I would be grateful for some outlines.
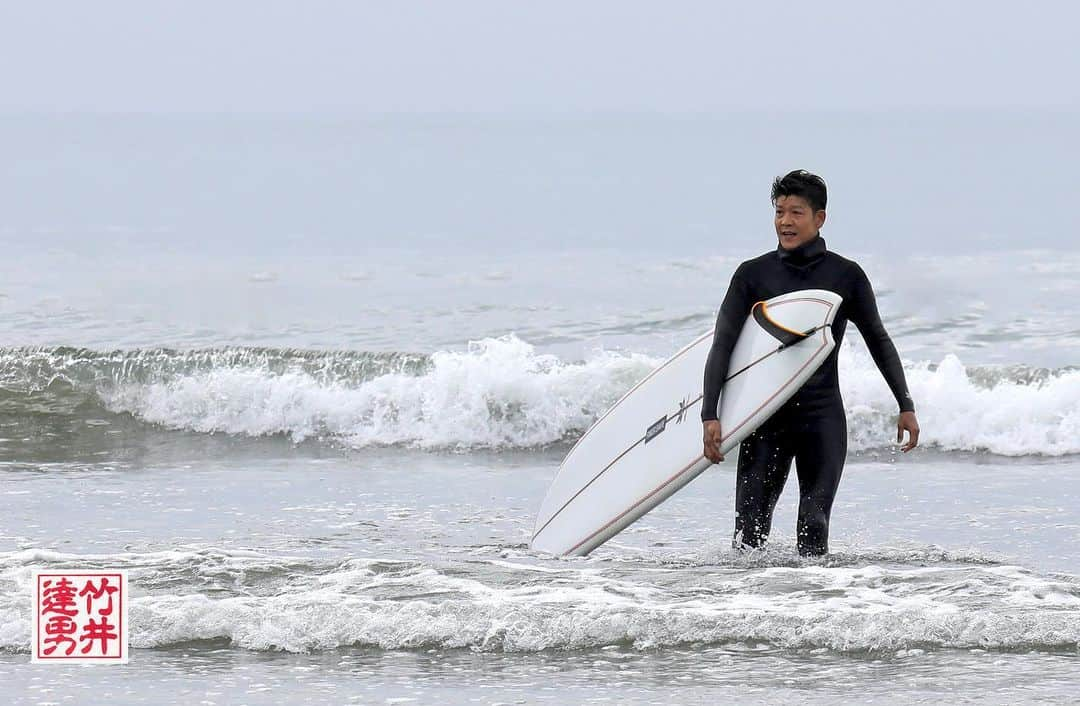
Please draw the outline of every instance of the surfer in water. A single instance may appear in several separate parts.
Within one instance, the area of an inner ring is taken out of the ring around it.
[[[773,181],[771,194],[778,249],[741,263],[734,273],[718,314],[713,342],[704,371],[702,415],[705,456],[715,463],[724,460],[719,451],[723,433],[716,411],[733,346],[754,303],[797,290],[824,288],[844,298],[831,327],[836,348],[796,394],[740,444],[737,472],[734,548],[758,548],[765,543],[771,528],[773,511],[787,478],[794,459],[800,492],[797,528],[798,551],[802,556],[827,554],[830,514],[845,460],[847,445],[846,418],[838,384],[837,357],[848,320],[856,325],[898,404],[897,444],[909,433],[901,448],[906,453],[918,445],[919,427],[899,356],[880,319],[872,287],[860,265],[827,249],[820,230],[826,219],[827,186],[819,176],[798,169]]]

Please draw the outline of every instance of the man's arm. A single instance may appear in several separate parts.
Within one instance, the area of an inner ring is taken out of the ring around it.
[[[704,369],[703,394],[701,417],[703,422],[717,419],[717,408],[723,384],[729,365],[731,353],[752,305],[750,289],[745,277],[744,266],[740,265],[733,274],[726,294],[718,313],[713,341]]]
[[[914,402],[909,393],[903,368],[897,351],[880,318],[873,289],[866,274],[858,264],[854,264],[855,270],[855,278],[853,296],[849,302],[851,314],[850,318],[858,328],[876,365],[885,379],[897,402],[901,412],[914,411]]]
[[[889,386],[898,404],[900,411],[897,427],[897,443],[903,442],[903,431],[908,431],[908,442],[901,447],[905,453],[918,445],[920,429],[914,413],[914,403],[908,389],[904,372],[897,351],[881,321],[872,287],[867,276],[860,266],[855,264],[856,274],[853,295],[849,301],[852,321],[856,324],[866,343],[873,360]]]

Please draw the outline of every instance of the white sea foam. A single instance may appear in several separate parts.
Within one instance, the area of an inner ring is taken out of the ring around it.
[[[528,343],[512,335],[470,343],[466,351],[434,353],[426,370],[418,374],[397,371],[366,380],[317,380],[305,371],[271,374],[259,367],[228,367],[178,376],[166,381],[122,384],[101,394],[112,411],[130,412],[145,420],[174,428],[247,435],[286,434],[298,441],[311,437],[331,437],[359,446],[378,444],[408,444],[427,448],[532,447],[555,442],[584,429],[624,392],[661,361],[643,355],[602,352],[582,362],[567,363],[552,355],[540,354]]]
[[[305,370],[271,371],[259,365],[235,364],[176,374],[151,381],[124,381],[99,393],[112,411],[131,413],[144,420],[171,428],[254,436],[284,433],[293,439],[326,438],[357,446],[405,444],[425,448],[473,448],[532,447],[574,439],[638,380],[661,361],[645,355],[602,351],[583,361],[570,362],[537,351],[527,342],[510,335],[470,343],[466,351],[436,351],[423,369],[394,371],[368,378],[315,376]],[[1080,370],[1049,371],[1041,375],[1018,375],[985,367],[969,372],[954,354],[938,362],[907,363],[906,372],[922,429],[921,444],[946,450],[983,451],[1004,455],[1059,455],[1080,453]],[[896,403],[866,351],[845,343],[840,352],[841,388],[848,414],[850,449],[855,451],[887,447],[895,442]]]
[[[639,379],[662,361],[657,357],[608,350],[574,362],[543,353],[514,335],[473,341],[464,351],[438,351],[432,354],[291,351],[286,349],[158,350],[99,353],[78,349],[4,349],[0,355],[0,391],[13,411],[28,404],[37,415],[44,407],[54,414],[83,414],[90,425],[106,412],[128,413],[144,421],[174,429],[251,436],[283,434],[298,442],[315,437],[356,446],[403,444],[424,448],[527,448],[573,440]],[[948,451],[983,451],[1005,456],[1080,454],[1080,369],[1047,370],[1015,366],[967,368],[955,354],[938,361],[906,362],[905,370],[922,429],[922,444]],[[848,417],[850,450],[884,449],[895,442],[896,403],[865,349],[847,340],[840,350],[840,382]],[[87,407],[87,398],[108,409]]]
[[[159,647],[194,640],[226,639],[243,649],[300,652],[354,645],[400,650],[429,647],[521,652],[628,645],[641,649],[687,644],[766,643],[779,647],[862,652],[895,651],[930,647],[1075,651],[1080,645],[1080,587],[1073,578],[1041,575],[1016,566],[931,565],[775,566],[738,571],[633,572],[600,570],[594,565],[560,564],[560,573],[537,572],[504,565],[450,572],[418,563],[387,564],[370,560],[346,560],[331,568],[314,561],[190,553],[189,561],[176,552],[123,557],[132,574],[131,645],[137,648]],[[0,649],[24,651],[29,648],[30,596],[29,571],[33,562],[50,557],[0,556]],[[225,567],[237,580],[236,586],[206,592],[198,583],[212,567]],[[289,579],[269,590],[258,582],[285,566]],[[178,585],[178,570],[204,567],[181,575],[190,585]]]
[[[1080,453],[1080,370],[1064,370],[1024,380],[1005,371],[982,369],[977,380],[955,354],[949,354],[935,366],[926,362],[906,365],[906,375],[911,393],[916,403],[922,443],[948,450],[983,451],[1010,456],[1033,454],[1053,456]],[[841,351],[841,388],[848,414],[849,448],[857,450],[881,447],[895,438],[896,404],[872,361],[864,351],[845,345]]]

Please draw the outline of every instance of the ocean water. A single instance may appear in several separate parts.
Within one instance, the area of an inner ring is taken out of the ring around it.
[[[0,580],[0,692],[13,703],[237,703],[694,703],[725,698],[747,702],[1063,702],[1076,697],[1080,639],[1080,249],[1062,241],[1041,197],[1057,195],[1076,128],[1059,120],[849,117],[811,121],[786,146],[767,141],[769,124],[696,121],[471,123],[79,116],[49,119],[5,118],[3,140],[15,158],[0,179],[13,198],[0,227]],[[895,404],[853,326],[839,354],[851,449],[834,512],[830,556],[804,560],[794,551],[795,478],[780,501],[768,550],[748,555],[732,553],[734,455],[586,558],[558,559],[528,550],[535,512],[566,451],[601,413],[658,363],[709,328],[735,265],[773,247],[769,208],[750,207],[732,173],[773,173],[785,146],[797,159],[819,158],[834,190],[826,241],[867,269],[904,364],[922,428],[922,445],[907,455],[895,450]],[[110,668],[29,665],[32,569],[125,568],[131,577],[131,663]],[[852,198],[875,190],[856,175],[883,154],[894,160],[882,180],[893,200]],[[980,196],[1008,183],[1012,204],[972,211]],[[1018,170],[1036,166],[1028,181],[1010,183]],[[714,156],[724,150],[732,161],[718,173]]]

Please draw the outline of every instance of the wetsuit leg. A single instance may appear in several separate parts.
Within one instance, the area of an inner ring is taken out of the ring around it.
[[[780,496],[790,469],[795,450],[791,443],[792,437],[783,419],[773,416],[740,444],[736,484],[736,512],[733,548],[756,548],[764,544],[770,532],[773,513],[776,503]]]
[[[828,550],[829,520],[833,503],[843,469],[847,448],[847,433],[845,412],[841,406],[817,412],[800,420],[795,438],[795,462],[800,491],[797,531],[798,552],[802,555],[824,555]]]

